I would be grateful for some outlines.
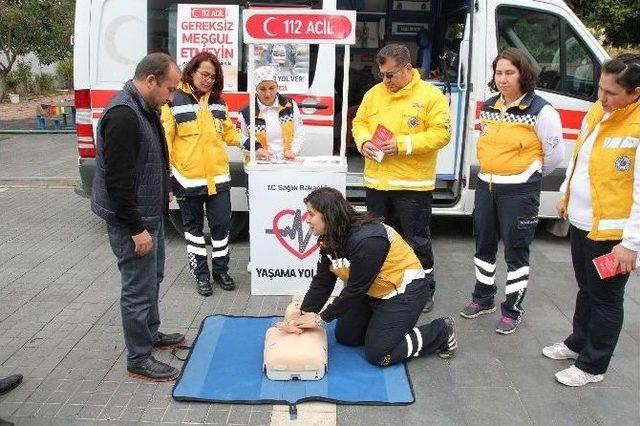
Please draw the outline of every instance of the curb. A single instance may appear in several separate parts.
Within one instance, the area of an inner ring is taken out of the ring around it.
[[[71,188],[76,186],[79,181],[77,177],[0,177],[0,187],[23,188]]]

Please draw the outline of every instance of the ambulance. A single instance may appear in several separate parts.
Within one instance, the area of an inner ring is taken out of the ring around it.
[[[306,134],[302,156],[335,155],[339,142],[341,102],[349,102],[348,128],[365,91],[378,81],[375,53],[387,43],[404,43],[412,52],[412,65],[420,71],[423,78],[437,86],[449,98],[453,124],[452,141],[438,154],[437,179],[433,207],[435,215],[468,215],[472,214],[478,167],[475,148],[479,132],[479,113],[483,101],[493,95],[487,85],[492,76],[491,61],[505,47],[518,47],[529,55],[539,76],[538,93],[559,110],[561,116],[566,153],[565,163],[543,180],[540,213],[541,218],[555,218],[555,205],[571,151],[585,113],[596,99],[601,64],[608,59],[607,53],[565,3],[559,0],[356,0],[234,2],[222,0],[78,0],[76,4],[74,37],[74,79],[77,131],[78,165],[84,195],[90,193],[95,165],[96,126],[103,110],[111,98],[133,74],[137,62],[148,53],[162,50],[177,58],[185,50],[179,49],[180,11],[187,4],[207,7],[239,5],[239,16],[233,27],[238,41],[236,51],[220,50],[222,56],[234,56],[235,65],[224,79],[232,84],[223,94],[234,120],[248,103],[247,82],[247,48],[242,39],[242,10],[248,7],[283,7],[333,10],[346,9],[357,11],[356,44],[350,47],[349,94],[345,101],[341,95],[345,48],[331,45],[259,46],[260,60],[269,53],[273,65],[288,68],[299,84],[287,92],[301,107]],[[232,181],[232,228],[230,238],[234,239],[247,228],[248,217],[246,183],[240,151],[229,147]],[[363,159],[347,136],[347,198],[358,208],[364,208]],[[170,215],[172,223],[180,231],[182,222],[177,204],[171,204]],[[200,36],[203,49],[211,37]]]

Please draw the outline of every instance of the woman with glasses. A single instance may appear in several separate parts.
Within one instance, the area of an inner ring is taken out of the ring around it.
[[[491,90],[499,93],[485,101],[481,113],[481,133],[477,143],[477,154],[480,167],[474,203],[474,226],[476,238],[476,247],[474,259],[475,275],[475,285],[471,300],[459,313],[464,318],[473,319],[496,311],[494,300],[497,289],[495,284],[496,258],[499,240],[503,241],[507,272],[505,288],[505,299],[501,306],[501,317],[495,328],[497,333],[504,335],[513,333],[521,321],[524,313],[522,304],[529,282],[529,247],[533,240],[537,225],[542,176],[551,173],[564,158],[562,127],[559,114],[550,104],[534,92],[538,77],[530,59],[521,49],[509,48],[499,54],[492,62],[493,76],[488,85]]]
[[[277,74],[276,69],[270,66],[262,66],[255,70],[254,82],[256,87],[255,109],[256,113],[255,124],[255,136],[257,141],[256,150],[256,158],[263,160],[293,160],[301,151],[304,139],[304,129],[300,112],[295,101],[278,93],[278,84],[276,78]],[[247,125],[250,121],[249,114],[249,105],[242,110],[238,120],[239,125],[245,136],[249,136],[249,130]],[[249,144],[244,148],[249,149]]]
[[[203,222],[205,212],[211,233],[212,255],[211,277],[225,290],[234,290],[235,283],[228,273],[229,254],[228,241],[231,213],[230,193],[231,185],[228,156],[226,146],[240,146],[244,139],[230,119],[227,106],[221,96],[224,85],[221,65],[213,53],[201,52],[192,58],[184,67],[180,86],[176,91],[173,101],[163,106],[161,117],[166,136],[171,164],[173,191],[180,208],[183,224],[190,270],[195,279],[198,293],[207,297],[213,293],[207,261],[207,251],[203,234]]]
[[[569,219],[572,261],[578,286],[572,333],[562,342],[545,347],[542,351],[546,357],[558,360],[576,360],[573,365],[556,373],[555,378],[566,386],[582,386],[589,383],[602,381],[611,359],[622,327],[624,315],[623,308],[625,286],[631,273],[637,266],[640,241],[640,53],[621,55],[603,65],[599,82],[598,99],[585,117],[561,191],[564,195],[557,206],[558,216]],[[611,268],[619,274],[601,280],[592,260],[612,252],[615,258]]]

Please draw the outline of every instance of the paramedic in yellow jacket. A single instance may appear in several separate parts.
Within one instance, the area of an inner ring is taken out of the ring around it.
[[[409,51],[405,45],[391,44],[381,49],[376,57],[382,81],[366,93],[353,121],[352,131],[355,143],[365,159],[364,174],[367,210],[383,218],[386,222],[394,225],[416,253],[430,281],[426,311],[432,309],[435,284],[433,276],[433,256],[429,226],[431,216],[432,198],[436,177],[436,161],[438,150],[448,144],[451,136],[451,122],[449,106],[446,97],[434,86],[422,80],[417,70],[412,68]],[[377,150],[371,140],[378,124],[382,124],[392,132],[394,137],[381,146],[384,155],[380,162],[376,160]]]
[[[212,254],[212,278],[225,290],[234,290],[235,283],[228,273],[229,254],[228,241],[231,212],[230,193],[231,183],[227,150],[226,146],[242,146],[245,138],[239,133],[229,117],[227,107],[220,95],[224,86],[222,70],[218,59],[212,53],[202,52],[195,56],[184,67],[181,85],[176,92],[173,101],[163,106],[161,117],[168,145],[171,166],[173,191],[181,211],[190,270],[195,279],[198,293],[209,297],[213,292],[207,262],[207,251],[203,234],[203,224],[205,211],[211,232]]]
[[[275,68],[270,66],[263,66],[255,69],[254,81],[256,88],[255,126],[256,130],[256,159],[271,161],[294,160],[301,151],[304,139],[304,129],[301,115],[298,106],[294,100],[278,93],[277,73]],[[249,137],[249,129],[247,125],[250,121],[249,114],[249,105],[242,110],[238,120],[239,126],[245,136]],[[249,151],[249,141],[245,145],[245,151]]]
[[[290,332],[300,332],[307,329],[321,326],[336,319],[335,337],[338,343],[350,346],[364,346],[366,359],[374,365],[387,366],[415,357],[437,353],[443,359],[452,358],[457,348],[454,320],[450,317],[439,318],[429,323],[418,326],[417,321],[427,300],[429,285],[421,264],[412,249],[393,228],[384,224],[370,213],[357,213],[337,189],[324,187],[313,191],[304,199],[308,213],[306,221],[313,235],[318,236],[321,257],[314,277],[300,307],[302,315],[289,326],[281,329]],[[330,305],[321,310],[330,296],[338,277],[345,283],[345,287]]]
[[[603,380],[617,343],[624,319],[623,307],[625,288],[629,275],[637,266],[640,245],[640,52],[624,54],[605,63],[599,80],[598,99],[585,117],[561,191],[563,196],[557,207],[559,217],[569,218],[572,260],[578,287],[572,333],[563,341],[544,348],[542,354],[553,359],[575,359],[575,364],[555,374],[560,383],[570,386],[579,386]],[[605,279],[600,279],[592,259],[613,252],[620,269],[621,274]]]
[[[492,63],[493,75],[489,88],[500,93],[485,101],[481,113],[481,134],[477,142],[477,154],[480,166],[474,200],[474,228],[476,236],[476,246],[474,258],[475,284],[471,302],[459,313],[462,317],[473,318],[496,311],[494,300],[497,289],[495,284],[496,256],[499,239],[504,243],[504,256],[507,266],[505,290],[505,300],[501,305],[501,317],[496,326],[496,333],[509,334],[514,332],[522,319],[524,311],[522,304],[527,289],[529,277],[529,247],[534,237],[537,224],[542,177],[555,169],[564,158],[561,120],[558,112],[547,102],[534,92],[537,76],[530,59],[523,51],[510,47],[498,55]]]

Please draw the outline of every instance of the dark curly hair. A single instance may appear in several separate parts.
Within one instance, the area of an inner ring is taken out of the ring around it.
[[[535,89],[538,82],[538,78],[530,58],[520,49],[510,47],[501,52],[492,62],[493,76],[488,84],[488,86],[492,92],[499,91],[495,83],[495,73],[498,61],[502,59],[505,59],[509,61],[519,70],[520,76],[520,80],[519,82],[523,93],[527,93]]]
[[[222,68],[216,56],[209,52],[200,52],[193,57],[185,66],[182,73],[182,81],[188,84],[194,89],[193,75],[198,69],[201,63],[205,61],[211,62],[214,67],[216,75],[211,88],[211,95],[214,100],[219,100],[224,86],[224,80]]]
[[[602,70],[603,73],[612,74],[616,75],[616,83],[625,88],[628,94],[640,86],[640,53],[624,53],[604,63]]]
[[[304,203],[309,204],[318,212],[322,215],[325,226],[325,234],[320,236],[318,240],[322,247],[331,252],[341,252],[347,239],[353,228],[366,224],[373,223],[380,223],[382,219],[366,212],[364,213],[357,212],[338,190],[328,187],[322,187],[311,192],[308,196],[304,198]]]

